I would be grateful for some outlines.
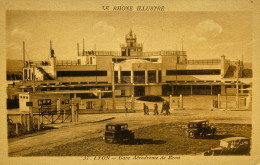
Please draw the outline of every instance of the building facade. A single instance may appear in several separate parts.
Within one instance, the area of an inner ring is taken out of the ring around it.
[[[108,51],[84,51],[80,51],[78,46],[77,59],[73,60],[57,60],[54,51],[51,46],[50,53],[50,61],[43,61],[33,64],[28,61],[26,66],[23,70],[23,80],[16,84],[17,89],[21,92],[42,91],[84,90],[92,90],[111,91],[114,84],[116,96],[130,96],[134,95],[136,97],[148,95],[156,95],[163,96],[184,94],[182,95],[215,95],[219,94],[226,95],[234,95],[238,93],[242,95],[246,95],[251,87],[252,83],[252,69],[244,65],[242,61],[230,61],[223,55],[215,59],[189,60],[186,51],[171,50],[165,51],[144,52],[142,44],[138,43],[136,35],[131,30],[125,37],[125,43],[120,45],[122,52]],[[91,97],[89,93],[85,95],[82,93],[77,96],[84,98]],[[106,92],[103,97],[112,97],[110,92]],[[33,72],[35,76],[35,81],[33,81]]]

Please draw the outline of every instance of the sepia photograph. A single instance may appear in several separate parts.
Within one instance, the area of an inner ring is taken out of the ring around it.
[[[130,161],[156,161],[165,160],[180,161],[187,156],[209,159],[216,156],[227,159],[234,157],[248,159],[254,156],[253,149],[257,144],[253,143],[254,125],[253,111],[255,111],[254,104],[253,82],[256,72],[253,66],[257,64],[254,58],[254,14],[251,10],[197,11],[181,11],[167,10],[168,5],[156,3],[150,5],[130,4],[130,3],[110,5],[100,3],[98,10],[5,10],[5,38],[6,68],[5,75],[1,75],[6,81],[3,91],[7,99],[1,98],[6,107],[4,125],[6,133],[7,158],[22,158],[75,157],[85,161],[111,161],[115,160]],[[260,163],[255,156],[255,164]]]

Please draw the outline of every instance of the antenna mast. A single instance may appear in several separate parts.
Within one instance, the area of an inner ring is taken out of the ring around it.
[[[77,53],[79,57],[79,43],[77,43]]]
[[[85,55],[84,42],[84,37],[83,40],[83,57]]]
[[[182,40],[182,52],[183,50],[183,38]]]
[[[24,68],[26,66],[25,59],[25,41],[23,41],[23,58]]]

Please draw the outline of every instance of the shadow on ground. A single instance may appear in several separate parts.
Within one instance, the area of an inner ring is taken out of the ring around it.
[[[163,144],[167,142],[163,140],[158,140],[148,139],[138,138],[133,141],[135,142],[129,143],[127,142],[123,144],[130,145],[136,145],[151,144]]]
[[[212,135],[205,137],[205,139],[210,139],[219,140],[231,137],[236,137],[233,135],[228,134],[225,134],[221,135],[216,135],[212,136]]]

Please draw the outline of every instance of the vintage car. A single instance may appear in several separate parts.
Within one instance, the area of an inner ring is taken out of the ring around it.
[[[134,132],[130,130],[128,130],[128,124],[126,123],[108,123],[110,124],[106,124],[106,129],[104,138],[106,143],[121,143],[125,142],[132,143],[134,142]]]
[[[210,156],[225,155],[248,155],[250,150],[250,139],[245,137],[229,137],[231,138],[227,138],[220,140],[220,146],[215,148],[213,148],[203,154],[206,156]]]
[[[205,137],[208,135],[212,135],[214,136],[216,132],[216,128],[214,126],[210,126],[208,120],[192,120],[194,121],[190,121],[187,126],[188,127],[186,131],[188,137],[194,138]]]

